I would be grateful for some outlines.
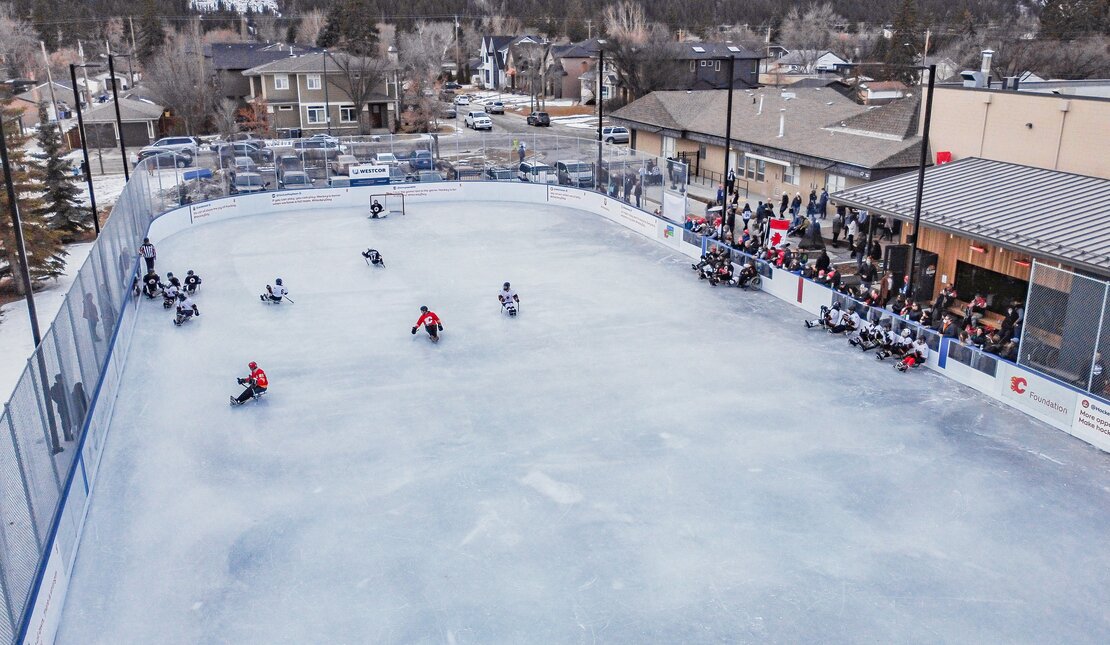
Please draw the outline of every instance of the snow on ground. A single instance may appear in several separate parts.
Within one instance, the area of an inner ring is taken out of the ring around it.
[[[0,387],[0,401],[7,402],[34,349],[26,300],[21,299],[1,306],[3,316],[0,322]],[[77,271],[85,261],[93,243],[69,245],[65,274],[45,289],[34,294],[34,298],[40,330],[44,335],[56,316],[73,281]]]
[[[485,90],[466,92],[481,104],[490,101],[500,100],[507,107],[526,107],[530,105],[533,99],[528,95],[521,95]],[[575,105],[575,101],[568,99],[547,99],[543,104],[549,107],[569,107]]]
[[[410,206],[407,216],[369,222],[362,211],[334,210],[231,220],[195,228],[159,244],[159,266],[196,269],[206,280],[197,298],[202,317],[176,329],[158,302],[143,302],[57,643],[772,642],[1110,642],[1110,551],[1102,547],[1110,528],[1110,462],[1098,450],[926,370],[900,374],[837,337],[803,329],[799,310],[763,294],[711,287],[693,278],[688,259],[592,215],[532,205],[460,203]],[[272,386],[263,401],[232,409],[226,402],[252,358],[268,371]],[[442,315],[446,333],[438,346],[408,332],[423,303]],[[494,292],[510,279],[524,302],[520,318],[502,316]],[[296,304],[264,305],[256,296],[276,276],[284,277]],[[358,252],[370,245],[383,251],[388,269],[369,268]]]

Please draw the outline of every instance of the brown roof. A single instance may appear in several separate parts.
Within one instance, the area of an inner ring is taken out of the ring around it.
[[[815,88],[780,91],[769,89],[734,93],[732,140],[871,169],[912,166],[917,162],[903,163],[907,159],[916,159],[921,141],[907,125],[906,107],[899,102],[896,108],[887,110],[888,106],[869,109],[878,114],[857,122],[851,119],[867,114],[869,110],[832,90]],[[705,91],[664,91],[654,92],[614,112],[610,117],[622,125],[642,129],[676,131],[679,136],[690,133],[724,139],[728,90]],[[785,116],[784,135],[779,137],[780,113]],[[845,127],[850,122],[855,128]]]
[[[832,123],[827,127],[845,131],[857,131],[879,136],[885,135],[902,141],[913,136],[917,133],[919,100],[916,96],[893,101],[885,105],[871,108],[861,113],[843,120],[838,123]]]
[[[245,70],[241,73],[246,76],[260,76],[266,74],[290,74],[323,73],[325,65],[324,58],[324,53],[310,53],[297,56],[289,56]],[[345,53],[338,52],[328,54],[326,64],[328,73],[336,74],[342,72],[340,65],[345,64],[348,59],[357,58]],[[395,68],[397,65],[384,61],[389,69]]]

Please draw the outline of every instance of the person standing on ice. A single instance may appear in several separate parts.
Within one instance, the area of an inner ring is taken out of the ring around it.
[[[148,273],[153,272],[156,258],[156,251],[154,245],[150,242],[149,238],[144,238],[143,243],[138,250],[138,255],[144,259]]]
[[[269,285],[266,286],[266,293],[260,295],[260,300],[264,302],[279,303],[287,296],[288,292],[284,286],[281,277],[275,279],[275,283],[273,286]]]
[[[517,307],[520,301],[518,296],[515,291],[511,287],[509,282],[505,282],[502,289],[498,294],[498,298],[504,310],[511,316],[517,315]]]
[[[419,327],[423,325],[429,336],[433,342],[438,342],[439,338],[439,332],[443,332],[443,327],[439,317],[426,306],[420,306],[421,314],[416,323],[411,329],[411,333],[415,335]]]
[[[239,384],[246,386],[243,392],[238,397],[230,396],[230,403],[233,405],[240,405],[252,398],[256,399],[266,392],[268,387],[268,379],[266,374],[258,365],[256,361],[251,361],[248,366],[250,371],[248,377],[236,379]]]

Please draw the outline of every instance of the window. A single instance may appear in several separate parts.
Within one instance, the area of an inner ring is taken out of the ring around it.
[[[326,123],[326,112],[324,106],[320,105],[321,106],[307,106],[306,110],[307,112],[307,124],[321,124]]]
[[[691,72],[695,72],[696,70],[696,61],[691,60],[693,61],[690,61],[690,68]]]
[[[744,175],[747,179],[762,182],[765,180],[766,168],[766,162],[762,160],[749,157],[747,157]]]
[[[321,81],[321,75],[317,74],[309,74],[306,78],[307,90],[320,90],[322,86]]]
[[[289,79],[287,74],[275,74],[273,78],[275,90],[289,90]]]
[[[292,111],[293,107],[294,106],[288,105],[282,105],[278,107],[279,111]]]
[[[720,71],[721,67],[721,61],[717,60],[719,61],[715,61],[715,63],[714,67],[715,71]]]
[[[1014,301],[1025,301],[1029,287],[1028,282],[1004,274],[980,267],[958,260],[955,281],[960,299],[968,301],[977,293],[982,294],[987,299],[987,310],[1005,316],[1007,306]],[[1041,295],[1049,295],[1048,302],[1059,301],[1051,296],[1060,293],[1046,287],[1036,286]],[[1060,327],[1060,323],[1054,324],[1047,319],[1037,321],[1042,329],[1054,330]],[[1054,310],[1060,315],[1066,308]],[[1062,315],[1056,317],[1062,320]],[[1035,315],[1030,313],[1031,318]]]
[[[783,179],[784,183],[791,184],[796,186],[800,184],[800,167],[794,165],[784,166],[783,175]]]
[[[829,173],[826,176],[826,188],[830,194],[844,190],[846,186],[846,177],[830,173]]]
[[[355,106],[340,106],[340,121],[343,123],[353,123],[357,121],[357,111]]]
[[[700,60],[700,65],[701,67],[705,67],[708,66],[709,61],[702,60],[701,62]]]

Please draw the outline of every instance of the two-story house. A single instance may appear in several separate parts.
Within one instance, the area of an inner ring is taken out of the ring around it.
[[[684,42],[675,47],[674,59],[678,64],[677,85],[671,89],[701,90],[708,89],[727,89],[731,86],[736,89],[751,89],[759,86],[759,71],[762,54],[754,52],[731,42]],[[729,59],[732,59],[733,73],[731,81],[728,77]]]
[[[524,36],[483,36],[480,51],[481,64],[478,69],[482,85],[488,89],[508,89],[513,87],[516,73],[512,65],[510,50],[518,45],[543,44],[543,39],[525,34]]]
[[[204,45],[204,54],[209,64],[222,97],[244,103],[250,95],[250,79],[243,74],[246,70],[285,58],[323,51],[317,48],[279,43],[213,43]]]
[[[358,134],[395,129],[400,110],[399,69],[393,60],[361,59],[341,52],[329,53],[318,52],[285,58],[246,70],[243,75],[250,80],[250,101],[260,97],[266,103],[272,128],[279,131],[299,130],[306,136],[329,131],[334,134]],[[355,104],[362,104],[361,116]]]
[[[602,46],[597,38],[574,43],[552,45],[548,50],[545,65],[547,72],[547,95],[553,98],[562,98],[582,102],[582,75],[591,70]]]

